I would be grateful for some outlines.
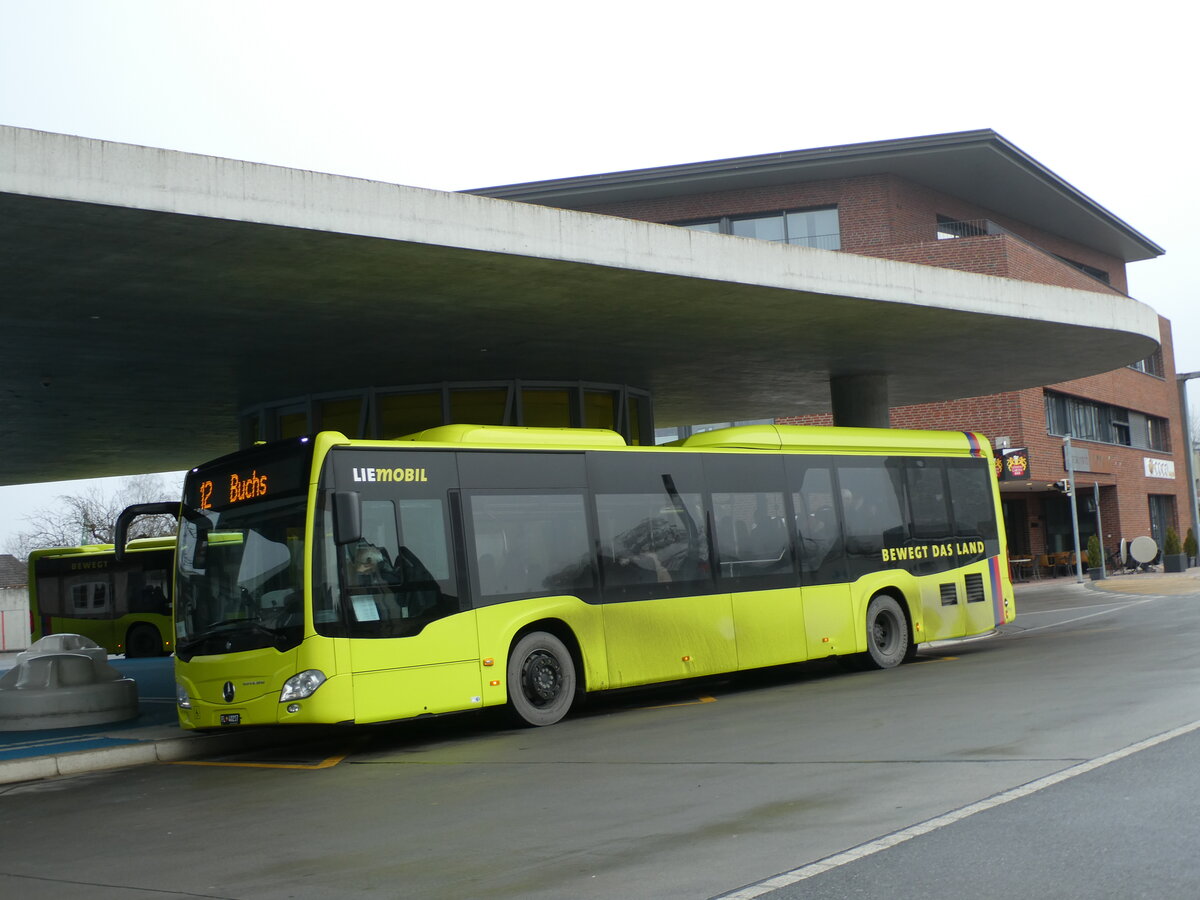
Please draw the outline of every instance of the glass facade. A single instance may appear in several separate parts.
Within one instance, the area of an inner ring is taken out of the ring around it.
[[[264,404],[242,412],[239,424],[242,446],[336,429],[352,438],[392,439],[446,424],[513,425],[543,427],[583,427],[616,430],[632,445],[641,444],[646,436],[654,435],[650,392],[626,386],[577,382],[525,382],[515,381],[462,384],[454,383],[386,389],[363,389],[336,396],[317,396]]]
[[[487,425],[500,425],[505,423],[509,397],[508,388],[482,388],[477,390],[467,389],[452,390],[449,395],[450,403],[450,421]]]
[[[836,207],[810,210],[786,211],[748,216],[727,217],[691,223],[682,223],[682,227],[692,230],[727,234],[761,240],[832,250],[840,250],[840,229],[838,211]]]
[[[1047,390],[1045,396],[1046,425],[1049,433],[1056,435],[1069,435],[1075,439],[1122,445],[1170,453],[1170,439],[1167,419]]]
[[[383,395],[376,399],[376,431],[371,437],[394,438],[413,433],[442,424],[444,420],[442,397],[440,392],[418,391],[414,392]]]

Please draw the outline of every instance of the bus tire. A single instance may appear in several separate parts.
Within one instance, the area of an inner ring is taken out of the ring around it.
[[[868,650],[863,659],[872,667],[882,669],[894,668],[902,663],[908,654],[911,642],[907,621],[899,602],[890,595],[880,594],[873,598],[868,605],[866,616],[866,634]]]
[[[577,678],[574,661],[569,651],[560,639],[546,632],[530,632],[518,641],[510,654],[507,672],[508,707],[517,724],[528,726],[546,726],[560,721],[571,709],[577,690]]]
[[[125,658],[135,658],[161,656],[163,652],[161,638],[156,628],[143,623],[132,626],[127,633],[125,644]]]

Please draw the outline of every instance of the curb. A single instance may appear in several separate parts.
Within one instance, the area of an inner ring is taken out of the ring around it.
[[[0,785],[20,783],[156,763],[176,762],[279,744],[281,735],[266,730],[250,733],[194,735],[142,741],[128,745],[70,752],[57,755],[0,761]]]

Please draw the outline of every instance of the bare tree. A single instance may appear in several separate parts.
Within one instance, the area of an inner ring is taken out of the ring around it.
[[[108,494],[94,486],[74,495],[60,495],[55,506],[38,509],[25,519],[31,526],[10,541],[9,552],[24,560],[33,549],[112,543],[116,518],[123,509],[134,504],[170,500],[180,496],[181,487],[179,483],[170,484],[160,475],[143,475],[126,478],[114,493]],[[129,538],[174,535],[177,523],[172,516],[139,516],[130,527]]]

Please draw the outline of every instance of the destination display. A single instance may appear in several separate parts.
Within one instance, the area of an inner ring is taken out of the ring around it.
[[[311,465],[311,450],[307,444],[302,448],[290,443],[281,452],[247,453],[232,456],[188,475],[185,502],[195,508],[217,511],[285,496],[293,496],[307,491]]]

